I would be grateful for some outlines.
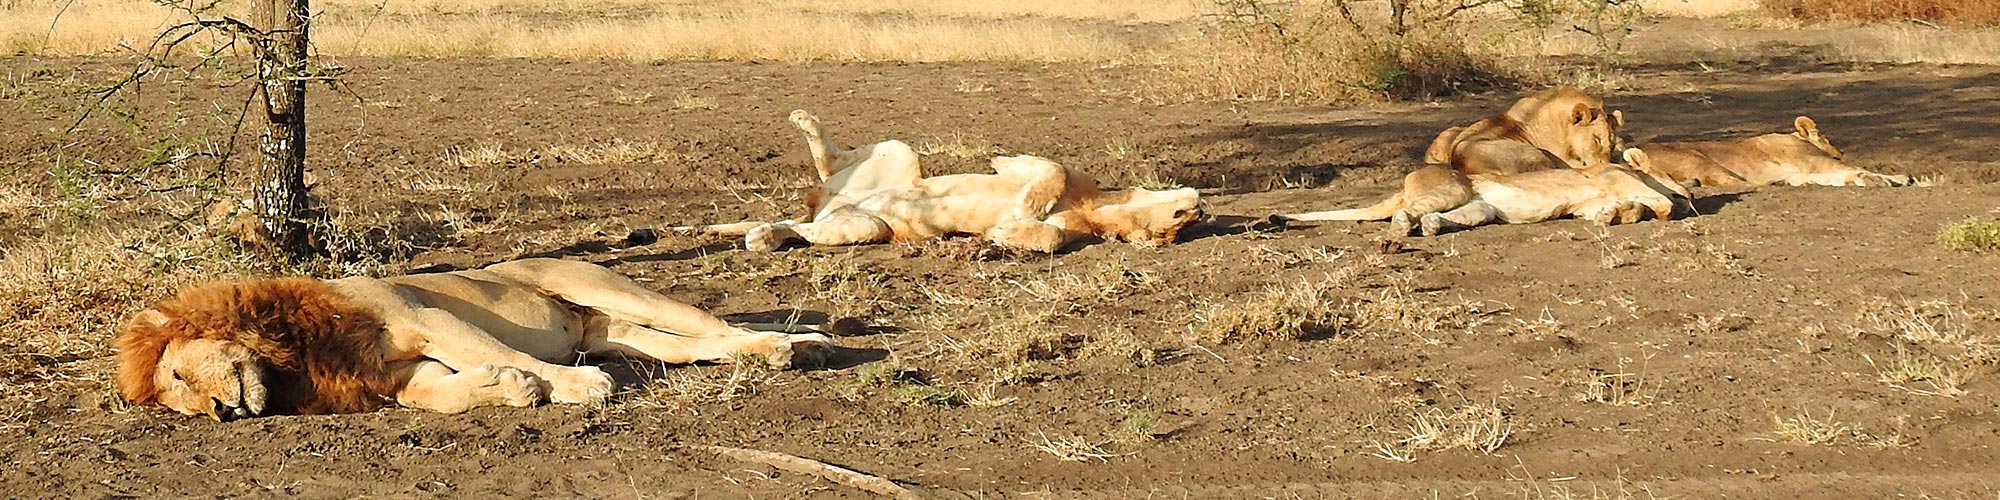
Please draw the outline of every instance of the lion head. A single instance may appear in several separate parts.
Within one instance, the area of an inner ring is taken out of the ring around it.
[[[1533,143],[1538,147],[1554,152],[1573,167],[1579,168],[1595,164],[1613,162],[1612,153],[1623,149],[1622,141],[1615,131],[1624,124],[1622,111],[1607,111],[1602,100],[1572,87],[1559,87],[1523,98],[1510,107],[1505,116],[1521,124]]]
[[[1158,247],[1176,242],[1180,231],[1203,217],[1204,212],[1196,190],[1192,188],[1181,188],[1157,191],[1140,188],[1131,188],[1127,190],[1107,193],[1107,198],[1118,201],[1101,205],[1096,208],[1096,223],[1103,235],[1143,246]]]
[[[1805,116],[1800,116],[1795,119],[1795,132],[1791,135],[1810,144],[1836,159],[1842,159],[1842,153],[1838,148],[1831,144],[1830,140],[1819,131],[1814,120]]]
[[[160,404],[186,415],[206,416],[221,421],[277,413],[336,413],[366,411],[381,406],[382,396],[393,391],[377,344],[383,327],[373,316],[346,303],[322,282],[308,278],[284,278],[264,281],[213,283],[191,287],[131,317],[117,337],[121,396],[133,404]]]

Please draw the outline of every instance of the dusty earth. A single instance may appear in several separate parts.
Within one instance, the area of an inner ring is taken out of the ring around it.
[[[1696,218],[1604,228],[1570,220],[1385,242],[1375,222],[1272,229],[1251,226],[1271,212],[1353,206],[1384,197],[1435,131],[1497,111],[1514,93],[1341,109],[1282,104],[1179,103],[1152,97],[1138,77],[1118,68],[1068,66],[348,60],[353,98],[315,89],[312,160],[323,193],[372,244],[402,242],[409,270],[467,267],[530,254],[603,263],[670,295],[738,320],[858,316],[874,326],[824,371],[774,372],[728,366],[669,367],[599,359],[628,388],[605,407],[549,406],[443,415],[396,409],[358,415],[262,418],[223,424],[118,404],[107,385],[109,347],[78,358],[9,353],[38,369],[10,372],[0,431],[0,490],[17,497],[442,497],[855,498],[867,493],[682,446],[723,445],[781,452],[846,466],[940,498],[1991,498],[2000,492],[2000,382],[1995,367],[2000,256],[1950,251],[1934,241],[1944,223],[1997,215],[2000,69],[1986,67],[1834,66],[1780,58],[1737,65],[1638,68],[1606,101],[1627,114],[1632,139],[1725,139],[1783,130],[1796,114],[1812,115],[1858,166],[1932,178],[1934,186],[1909,188],[1775,188],[1743,193],[1703,192]],[[927,150],[932,171],[978,171],[991,153],[1036,153],[1100,174],[1108,184],[1173,182],[1201,188],[1215,217],[1167,249],[1091,243],[1053,257],[965,258],[962,245],[893,245],[748,254],[727,238],[666,235],[647,245],[625,239],[633,229],[789,215],[810,169],[802,142],[783,118],[796,107],[818,112],[841,144],[898,137]],[[55,88],[109,77],[119,61],[1,59],[13,91],[0,105],[8,181],[26,192],[53,189],[35,160],[77,111]],[[1298,283],[1325,283],[1341,320],[1304,338],[1214,335],[1207,318]],[[188,85],[156,84],[125,100],[152,136],[215,137],[241,90],[213,91],[214,78],[188,78]],[[68,139],[72,150],[131,162],[151,141],[102,116]],[[1476,420],[1510,431],[1491,453],[1410,442],[1420,417],[1457,429]],[[104,200],[101,220],[157,226],[188,205],[177,190]],[[160,189],[208,167],[199,157],[132,172],[116,181]],[[61,222],[13,205],[0,216],[1,241],[61,230]],[[1941,365],[1949,379],[1885,382],[1885,371]],[[1069,443],[1098,456],[1069,462],[1044,449]],[[113,333],[101,324],[76,334],[101,344]],[[625,152],[587,161],[563,148]]]

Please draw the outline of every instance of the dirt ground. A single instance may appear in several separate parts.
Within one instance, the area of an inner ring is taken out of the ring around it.
[[[561,405],[443,415],[397,409],[358,415],[262,418],[223,424],[118,404],[106,382],[109,348],[78,358],[22,357],[67,377],[10,379],[0,429],[0,489],[21,497],[382,497],[863,498],[863,491],[683,447],[717,444],[794,454],[881,476],[939,498],[1992,498],[2000,494],[2000,379],[1994,376],[2000,256],[1945,250],[1934,239],[1944,223],[1999,214],[2000,68],[1824,65],[1780,58],[1751,64],[1634,68],[1630,87],[1606,93],[1634,140],[1725,139],[1785,130],[1794,115],[1812,115],[1857,166],[1933,178],[1934,186],[1906,188],[1774,188],[1742,193],[1703,192],[1696,218],[1604,228],[1577,221],[1484,228],[1433,238],[1383,241],[1378,223],[1338,223],[1266,231],[1251,224],[1274,212],[1356,206],[1384,197],[1437,130],[1498,111],[1516,94],[1337,109],[1286,104],[1177,103],[1153,98],[1123,69],[1075,66],[693,63],[647,64],[512,60],[347,60],[355,99],[315,90],[312,162],[331,205],[409,245],[409,269],[463,268],[530,254],[602,262],[667,294],[737,320],[858,316],[871,324],[827,370],[780,372],[725,366],[668,367],[598,359],[627,388],[603,409]],[[632,229],[791,215],[810,170],[804,145],[784,117],[798,107],[817,112],[840,144],[898,137],[924,149],[932,172],[978,171],[991,153],[1037,153],[1100,175],[1108,185],[1169,181],[1201,188],[1213,218],[1167,249],[1096,243],[1048,257],[953,258],[944,246],[886,245],[749,254],[728,238],[667,235],[648,245],[624,241]],[[1279,286],[1329,281],[1349,324],[1312,340],[1205,336],[1206,319]],[[18,89],[1,104],[0,153],[18,159],[38,154],[76,110],[34,87],[63,85],[75,60],[0,59]],[[131,102],[148,123],[181,123],[187,138],[217,127],[211,102],[233,98],[197,85],[156,85]],[[1509,431],[1493,451],[1422,448],[1420,422],[1488,423]],[[183,193],[136,191],[102,203],[103,220],[160,225]],[[141,147],[112,120],[93,120],[71,148],[117,158]],[[0,214],[0,232],[24,238],[62,227],[19,206]],[[31,160],[10,160],[8,181],[24,192],[53,189]],[[1884,382],[1892,369],[1943,365],[1950,377]],[[563,148],[627,153],[589,162]],[[83,340],[105,342],[110,326],[92,326]],[[493,161],[452,161],[480,150]]]

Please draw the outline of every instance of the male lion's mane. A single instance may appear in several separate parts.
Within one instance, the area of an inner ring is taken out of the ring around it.
[[[380,341],[385,331],[379,318],[349,303],[324,283],[314,278],[292,277],[257,281],[209,283],[188,288],[152,307],[167,318],[165,322],[132,321],[116,339],[120,364],[119,384],[123,398],[138,405],[155,402],[160,392],[153,379],[164,350],[172,341],[203,339],[233,342],[248,348],[266,367],[264,380],[270,398],[268,412],[314,414],[364,412],[380,407],[397,386],[386,370]]]

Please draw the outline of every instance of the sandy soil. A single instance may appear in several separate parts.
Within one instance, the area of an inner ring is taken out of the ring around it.
[[[1646,69],[1606,101],[1627,114],[1633,139],[1722,139],[1784,130],[1794,115],[1812,115],[1858,166],[1933,177],[1937,185],[1918,188],[1778,188],[1746,193],[1704,193],[1697,218],[1605,228],[1570,220],[1383,243],[1378,224],[1334,224],[1259,232],[1250,223],[1276,211],[1354,206],[1384,197],[1435,131],[1497,111],[1515,94],[1339,110],[1281,104],[1166,103],[1151,99],[1116,68],[1037,66],[350,60],[355,99],[315,94],[313,161],[330,202],[419,244],[411,268],[463,267],[531,254],[598,261],[673,296],[738,320],[858,315],[873,325],[830,370],[789,372],[600,361],[629,388],[606,407],[549,406],[440,415],[399,409],[349,416],[275,417],[221,424],[119,405],[100,380],[113,369],[107,358],[42,360],[91,377],[47,383],[12,379],[0,431],[0,487],[12,496],[857,498],[864,492],[679,446],[726,445],[797,454],[885,477],[940,498],[1987,498],[2000,494],[2000,380],[1976,348],[1996,339],[2000,256],[1947,251],[1933,241],[1941,224],[1997,212],[2000,70],[1981,67],[1836,67],[1774,61],[1735,67]],[[841,143],[883,139],[990,147],[979,155],[926,157],[934,172],[978,171],[990,152],[1040,154],[1100,174],[1109,185],[1162,179],[1202,188],[1215,219],[1164,250],[1097,243],[1058,256],[966,261],[896,245],[747,254],[727,239],[667,235],[654,244],[626,246],[631,229],[790,214],[810,169],[802,142],[783,119],[795,107],[818,112]],[[1338,280],[1337,300],[1358,310],[1351,327],[1325,338],[1209,341],[1193,331],[1214,310],[1301,280]],[[1408,437],[1417,416],[1490,415],[1512,432],[1494,452],[1417,450],[1411,463],[1375,456]],[[74,116],[74,108],[29,96],[6,100],[0,155],[27,156]],[[141,117],[189,116],[193,135],[215,91],[148,89]],[[1961,367],[1955,389],[1880,381],[1886,365],[1916,359]],[[548,150],[615,143],[644,146],[651,155],[605,164],[558,161]],[[480,145],[507,150],[513,162],[456,167],[441,158]],[[71,139],[112,152],[134,149],[109,123]],[[1066,441],[1092,444],[1106,456],[1070,462],[1037,448]],[[50,220],[0,213],[6,234],[55,230]],[[0,63],[17,76],[77,61],[10,59]],[[977,404],[929,405],[915,380]],[[997,345],[1023,331],[1055,332],[1044,346]],[[1822,430],[1825,444],[1802,443],[1781,432],[1787,425]],[[1932,326],[1950,340],[1911,340],[1912,323]],[[134,224],[164,215],[132,209]]]

